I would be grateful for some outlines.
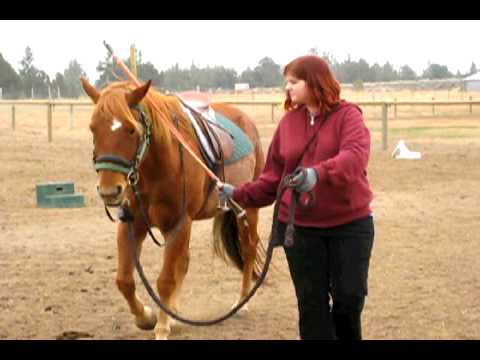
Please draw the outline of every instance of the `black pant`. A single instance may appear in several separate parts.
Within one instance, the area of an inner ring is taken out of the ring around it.
[[[295,226],[294,244],[290,247],[284,247],[298,302],[300,339],[304,340],[311,339],[361,339],[361,316],[368,287],[367,283],[369,263],[374,237],[374,229],[373,218],[371,216],[343,225],[324,229]],[[278,239],[283,239],[286,227],[285,223],[278,222]]]

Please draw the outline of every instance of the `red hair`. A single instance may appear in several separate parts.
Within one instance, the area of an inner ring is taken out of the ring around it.
[[[332,110],[333,107],[340,102],[340,85],[333,72],[326,61],[321,57],[313,55],[306,55],[295,59],[285,66],[283,76],[290,75],[304,81],[311,95],[320,109],[320,113],[324,114]],[[289,111],[295,108],[287,91],[284,106],[285,110]]]

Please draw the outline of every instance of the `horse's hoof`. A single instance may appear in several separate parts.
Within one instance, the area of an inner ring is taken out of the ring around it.
[[[167,340],[168,336],[170,333],[170,328],[156,328],[155,331],[155,340]]]
[[[235,313],[238,315],[243,315],[247,313],[248,313],[248,304],[249,303],[245,304]],[[232,305],[231,309],[232,309],[238,305],[238,303],[236,303]]]
[[[152,309],[148,306],[144,306],[144,312],[143,316],[141,316],[135,317],[135,323],[137,327],[143,330],[150,330],[154,329],[157,322],[157,318],[155,314]]]

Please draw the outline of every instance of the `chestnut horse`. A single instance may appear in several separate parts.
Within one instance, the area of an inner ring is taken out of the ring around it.
[[[201,158],[201,152],[198,140],[182,104],[176,96],[163,94],[151,87],[149,82],[139,88],[128,82],[116,82],[99,91],[82,77],[82,86],[95,105],[90,125],[94,143],[94,158],[120,158],[130,161],[134,160],[145,131],[137,105],[142,106],[151,118],[151,142],[139,166],[137,183],[145,212],[149,218],[151,226],[159,229],[166,243],[162,268],[157,281],[158,294],[168,308],[178,312],[178,298],[189,263],[189,243],[193,221],[214,217],[214,244],[217,254],[229,259],[243,274],[239,301],[247,295],[251,288],[261,262],[256,249],[260,243],[257,231],[258,209],[246,209],[247,225],[236,218],[232,211],[225,212],[218,209],[218,191],[212,191],[212,180],[201,166],[186,151],[180,152],[181,145],[165,126],[166,120],[175,125],[192,150]],[[147,330],[154,329],[156,339],[164,339],[168,337],[173,319],[160,309],[158,318],[149,306],[143,304],[135,292],[134,271],[134,261],[129,249],[127,224],[119,222],[117,231],[118,265],[116,280],[117,287],[125,298],[135,319],[135,324],[141,329]],[[211,108],[232,121],[244,131],[254,146],[254,151],[224,168],[225,181],[236,186],[258,177],[264,166],[264,157],[258,132],[252,120],[244,113],[228,104],[212,103]],[[106,207],[118,207],[127,200],[134,215],[134,228],[138,254],[148,230],[125,172],[108,167],[96,167],[98,175],[97,190]],[[159,112],[151,108],[153,100]]]

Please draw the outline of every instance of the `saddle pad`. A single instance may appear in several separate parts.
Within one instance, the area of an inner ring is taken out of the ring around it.
[[[225,160],[224,164],[227,165],[234,163],[252,152],[254,147],[251,141],[241,128],[239,128],[234,122],[215,111],[210,107],[208,107],[208,111],[202,113],[208,120],[219,125],[232,135],[234,142],[234,149],[233,154],[229,160]],[[203,133],[200,129],[190,110],[182,105],[183,109],[188,116],[204,150],[212,163],[214,161],[214,157],[209,145]]]
[[[232,121],[221,114],[215,111],[215,117],[218,124],[220,125],[232,135],[234,140],[234,150],[233,154],[231,158],[225,161],[225,165],[231,164],[241,159],[251,153],[255,149],[251,141],[242,129],[241,129]]]

